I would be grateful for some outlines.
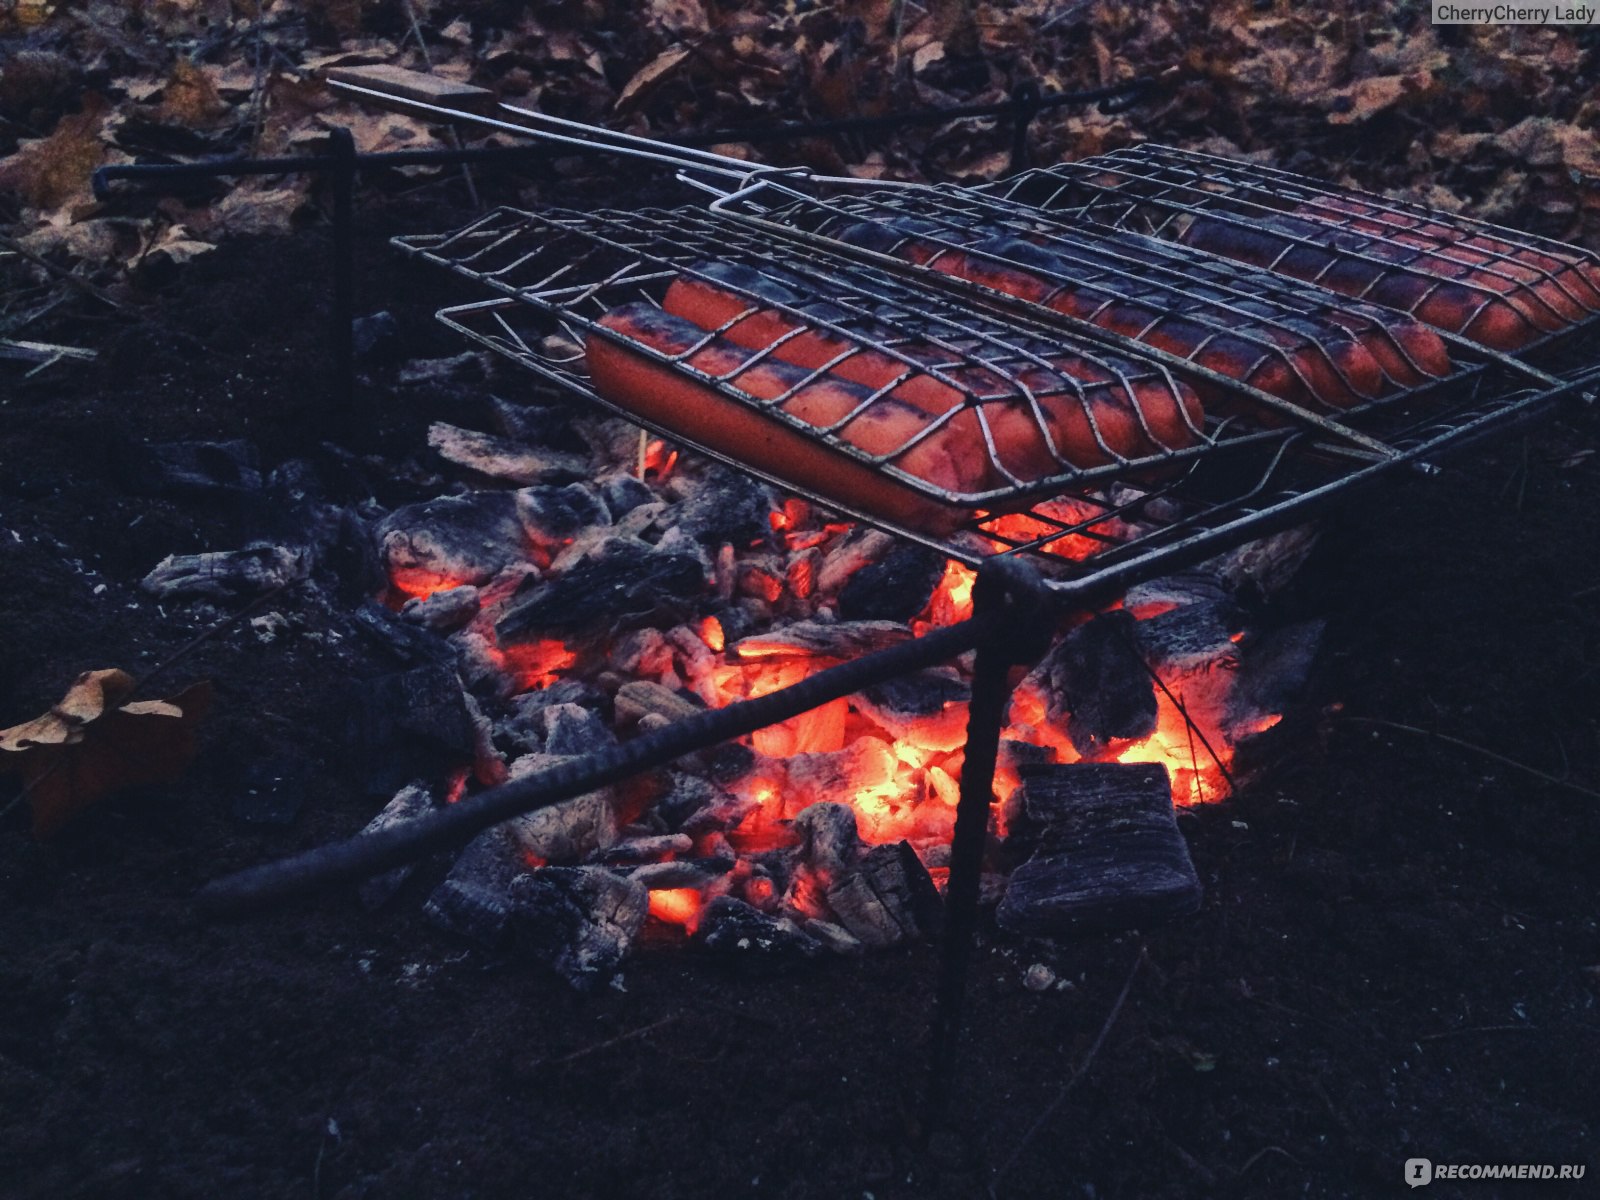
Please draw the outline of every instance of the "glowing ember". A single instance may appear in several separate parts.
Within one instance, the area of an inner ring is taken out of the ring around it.
[[[529,642],[517,643],[497,651],[503,669],[515,678],[519,690],[526,691],[546,688],[559,678],[560,673],[573,667],[577,662],[577,654],[563,643],[554,639],[539,639]]]
[[[406,597],[426,600],[437,592],[447,591],[465,585],[469,580],[419,568],[397,567],[391,572],[390,581],[395,591]]]
[[[648,893],[649,914],[662,921],[684,927],[692,932],[697,922],[702,905],[701,893],[691,888],[653,890]]]

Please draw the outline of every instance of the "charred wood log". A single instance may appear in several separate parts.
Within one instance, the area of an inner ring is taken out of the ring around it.
[[[442,422],[436,422],[429,428],[428,445],[445,461],[485,478],[523,486],[537,484],[563,484],[585,478],[589,473],[589,462],[582,456],[532,446]]]
[[[689,601],[703,591],[706,583],[704,566],[695,554],[667,552],[636,539],[613,539],[603,557],[585,560],[561,575],[535,587],[512,604],[495,628],[503,641],[606,624],[621,627],[674,624],[688,611]]]
[[[942,902],[929,874],[909,843],[904,841],[872,847],[851,872],[826,889],[827,904],[839,920],[840,925],[867,947],[886,947],[934,935],[941,925]]]
[[[599,867],[546,867],[519,875],[509,889],[510,920],[515,944],[550,966],[575,989],[589,992],[613,979],[645,921],[649,900],[644,886]]]
[[[823,946],[791,919],[768,914],[733,896],[720,896],[711,901],[702,914],[696,934],[703,946],[720,957],[770,965],[814,959],[823,952]]]
[[[435,807],[431,790],[419,783],[412,783],[401,789],[363,830],[363,834],[369,834],[416,818]],[[370,878],[361,885],[359,892],[361,902],[369,910],[377,909],[387,902],[412,874],[415,864],[406,864]]]
[[[437,777],[450,767],[475,762],[479,747],[478,730],[456,672],[446,666],[426,665],[363,682],[353,689],[352,718],[354,739],[369,765],[369,788],[380,794],[390,794],[413,779]]]
[[[946,568],[947,558],[939,551],[911,542],[899,542],[881,559],[865,566],[850,576],[838,595],[839,615],[848,620],[908,621],[926,607]]]
[[[1038,669],[1046,674],[1049,685],[1049,715],[1055,723],[1064,723],[1070,739],[1080,755],[1090,759],[1104,752],[1112,742],[1147,737],[1157,726],[1157,705],[1153,681],[1134,647],[1137,623],[1125,610],[1100,614],[1069,632],[1056,645]]]
[[[1167,769],[1159,764],[1080,763],[1031,769],[1023,775],[1023,814],[1038,836],[1034,855],[1013,872],[996,914],[1000,926],[1012,932],[1040,936],[1068,935],[1086,929],[1140,926],[1195,912],[1203,894],[1185,842],[1177,827]]]

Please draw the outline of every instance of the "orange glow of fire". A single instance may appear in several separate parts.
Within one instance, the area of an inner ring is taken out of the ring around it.
[[[513,676],[520,690],[532,690],[546,688],[560,677],[560,673],[573,667],[577,662],[577,653],[557,639],[537,639],[492,651],[502,669]]]
[[[667,923],[683,927],[692,933],[697,924],[702,906],[702,896],[697,890],[690,888],[653,890],[648,893],[648,907],[649,915]]]
[[[400,567],[391,572],[391,583],[394,589],[407,597],[425,600],[435,593],[463,586],[469,580],[425,569]]]
[[[660,439],[651,439],[645,447],[640,457],[640,478],[653,474],[658,481],[664,481],[669,478],[678,458],[679,451],[675,448],[669,449],[666,443]]]
[[[991,540],[997,551],[1005,551],[1019,544],[1031,542],[1036,539],[1060,533],[1060,526],[1037,519],[1027,514],[1016,513],[999,516],[982,522],[980,529],[994,536]],[[1039,548],[1041,552],[1076,561],[1087,559],[1104,548],[1104,542],[1080,534],[1070,534],[1056,538]]]
[[[699,630],[700,636],[710,650],[717,654],[725,650],[725,634],[721,622],[714,616],[708,616],[701,622]]]

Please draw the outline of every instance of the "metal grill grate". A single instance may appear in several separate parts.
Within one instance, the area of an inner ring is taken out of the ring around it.
[[[1600,315],[1600,255],[1541,237],[1361,191],[1337,188],[1285,171],[1157,145],[1148,145],[1042,169],[978,189],[989,198],[1208,250],[1352,296],[1370,298],[1456,332],[1482,338],[1491,328],[1502,349],[1524,352],[1547,344]],[[1459,319],[1439,321],[1440,313],[1459,311]]]
[[[1116,371],[1118,379],[1174,386],[1178,371],[1158,352],[1119,353],[1126,342],[1091,326],[1083,334],[932,287],[904,264],[864,265],[833,253],[834,242],[806,236],[776,240],[771,224],[693,210],[536,214],[507,209],[494,212],[454,233],[396,238],[398,247],[490,285],[500,298],[443,311],[446,323],[569,391],[604,404],[584,371],[584,340],[612,335],[599,320],[622,304],[659,304],[675,279],[711,279],[749,301],[722,329],[770,309],[850,340],[846,352],[884,354],[961,390],[964,408],[979,414],[1000,404],[1033,405],[1042,391],[1031,382],[1065,350]],[[937,530],[855,509],[806,480],[757,469],[781,486],[930,546],[971,565],[998,554],[1027,554],[1060,587],[1125,583],[1298,519],[1340,491],[1578,388],[1578,383],[1534,387],[1492,362],[1363,413],[1363,433],[1311,418],[1297,426],[1267,428],[1236,416],[1208,420],[1192,446],[1162,450],[1143,459],[1113,456],[1101,465],[957,497],[896,469],[888,456],[866,456],[831,432],[807,427],[807,434],[942,501],[965,505],[959,524]],[[654,420],[642,422],[748,471],[749,458]],[[750,403],[727,378],[701,372],[696,377]],[[1082,383],[1056,370],[1059,395],[1081,395]],[[713,263],[749,268],[752,282],[735,283]],[[658,357],[688,374],[691,351]],[[985,450],[995,460],[993,432],[985,432]],[[792,299],[774,299],[773,284],[789,290]],[[930,369],[928,346],[941,356]]]

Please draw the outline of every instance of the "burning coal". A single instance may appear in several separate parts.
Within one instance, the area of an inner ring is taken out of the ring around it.
[[[392,610],[452,644],[474,732],[471,778],[482,786],[603,747],[697,711],[768,694],[830,666],[971,616],[974,571],[958,562],[849,522],[726,471],[685,462],[656,440],[632,446],[626,425],[599,422],[617,470],[593,483],[545,484],[443,497],[392,512],[379,530]],[[945,873],[963,762],[971,661],[957,661],[817,708],[631,789],[609,789],[506,824],[471,848],[429,907],[453,928],[500,935],[508,907],[496,899],[518,872],[605,868],[639,893],[615,909],[692,931],[717,918],[768,937],[793,935],[831,948],[894,943],[928,922],[926,896]],[[1283,653],[1250,629],[1234,596],[1242,584],[1266,585],[1255,553],[1219,560],[1197,575],[1141,585],[1111,612],[1064,620],[1051,651],[1016,686],[1004,735],[990,831],[1005,837],[1022,768],[1033,763],[1117,762],[1165,765],[1180,806],[1225,798],[1237,746],[1276,721],[1279,695],[1249,668],[1264,647],[1281,677]],[[995,545],[1036,534],[1021,516],[992,521]],[[1296,533],[1265,557],[1279,572],[1309,544]],[[1096,547],[1068,538],[1052,544],[1051,554],[1080,559]],[[597,951],[600,970],[617,950]]]

